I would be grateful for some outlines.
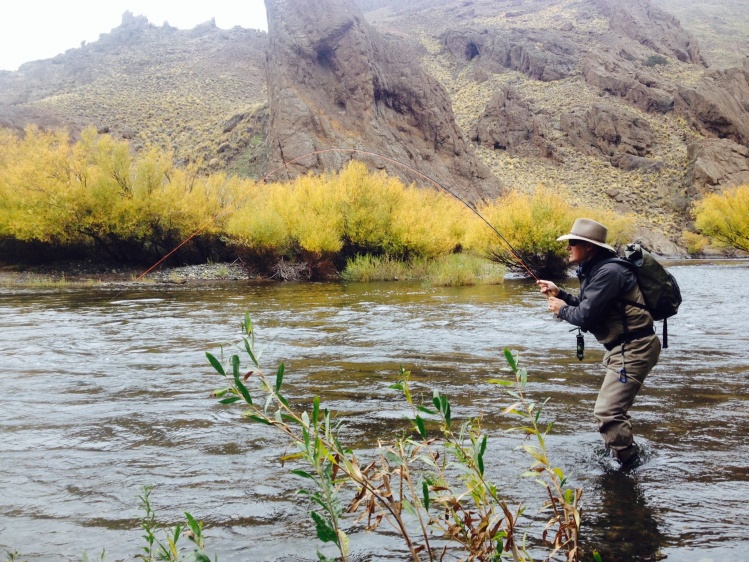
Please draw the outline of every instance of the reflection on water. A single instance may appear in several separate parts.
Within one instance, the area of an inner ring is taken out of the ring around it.
[[[84,549],[93,555],[106,547],[108,560],[129,560],[141,547],[137,496],[144,485],[155,485],[152,500],[159,517],[176,523],[186,510],[206,522],[207,548],[223,561],[272,560],[315,560],[316,541],[294,482],[276,460],[284,440],[261,427],[238,419],[238,410],[217,405],[208,394],[221,383],[207,365],[204,353],[238,340],[240,319],[246,309],[252,313],[264,365],[271,369],[284,360],[289,398],[303,402],[316,393],[347,422],[347,437],[354,447],[372,447],[378,437],[403,427],[400,405],[389,388],[402,365],[412,371],[417,390],[438,389],[451,397],[454,419],[482,414],[491,438],[486,458],[487,472],[511,497],[528,499],[530,520],[543,502],[534,484],[519,479],[529,460],[514,451],[518,437],[504,433],[509,421],[499,414],[504,400],[486,379],[501,377],[503,346],[517,351],[531,375],[530,391],[539,399],[552,397],[545,411],[557,424],[548,444],[556,461],[584,491],[584,546],[599,549],[605,562],[671,559],[685,562],[743,560],[749,533],[742,521],[749,495],[747,375],[749,371],[749,318],[734,305],[749,281],[746,262],[721,265],[674,265],[686,301],[669,326],[669,344],[631,413],[648,462],[628,475],[614,471],[601,458],[601,444],[592,415],[603,353],[589,337],[585,362],[576,360],[574,334],[548,316],[533,283],[513,279],[498,287],[430,288],[407,284],[213,285],[199,288],[146,286],[119,293],[105,288],[0,291],[3,415],[0,419],[0,549],[17,549],[29,560],[79,560]],[[401,561],[409,558],[396,537],[353,533],[352,548],[360,559]]]

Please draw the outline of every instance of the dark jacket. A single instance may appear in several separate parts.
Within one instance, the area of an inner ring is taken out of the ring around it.
[[[633,271],[626,264],[608,260],[615,256],[607,252],[599,252],[596,256],[578,267],[577,274],[580,281],[580,297],[573,296],[561,289],[557,296],[568,305],[562,308],[559,313],[560,318],[593,334],[600,343],[608,345],[618,340],[626,331],[634,332],[652,328],[653,319],[647,311],[634,306],[622,303],[620,298],[644,304],[644,300]]]

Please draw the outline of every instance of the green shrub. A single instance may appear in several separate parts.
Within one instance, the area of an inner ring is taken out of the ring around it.
[[[664,65],[668,64],[668,59],[661,55],[652,55],[647,58],[645,62],[645,66],[652,67],[660,65]]]

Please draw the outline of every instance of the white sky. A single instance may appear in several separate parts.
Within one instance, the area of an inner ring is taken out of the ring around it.
[[[96,41],[100,34],[109,32],[120,25],[124,11],[130,11],[135,15],[145,15],[152,24],[159,26],[166,21],[172,26],[181,29],[190,29],[213,18],[219,28],[229,29],[237,25],[246,28],[267,30],[266,12],[263,0],[4,0],[0,9],[0,70],[17,70],[22,63],[51,58],[71,48],[78,48],[84,40],[88,43]]]

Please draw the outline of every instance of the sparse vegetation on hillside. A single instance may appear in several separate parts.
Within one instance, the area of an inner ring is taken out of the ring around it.
[[[749,55],[749,3],[742,0],[652,0],[655,5],[677,17],[683,26],[695,35],[700,44],[702,52],[710,66],[723,68],[741,65],[744,58]]]

